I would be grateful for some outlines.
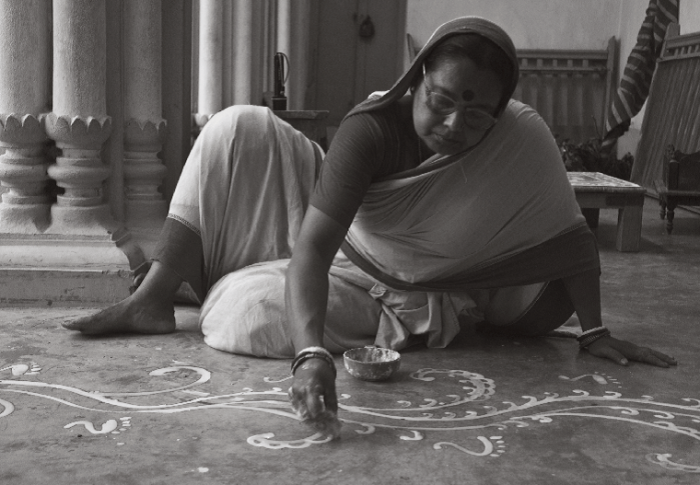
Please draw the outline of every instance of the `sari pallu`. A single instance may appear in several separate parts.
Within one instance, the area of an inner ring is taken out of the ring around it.
[[[433,158],[416,168],[372,185],[349,231],[342,249],[352,262],[376,279],[393,288],[402,290],[445,291],[507,287],[554,280],[599,267],[595,240],[580,211],[555,142],[541,117],[529,107],[516,101],[511,101],[499,122],[480,144],[468,152],[447,158]]]
[[[451,36],[466,34],[482,36],[499,48],[510,61],[512,69],[497,111],[499,120],[477,145],[464,153],[445,158],[433,157],[415,169],[398,174],[372,185],[341,248],[353,263],[385,285],[405,291],[462,291],[477,288],[499,288],[551,281],[600,267],[596,243],[581,214],[554,139],[541,117],[531,108],[511,99],[519,78],[519,65],[515,47],[505,31],[486,19],[470,16],[451,20],[441,25],[428,40],[404,74],[388,91],[372,96],[349,112],[346,117],[382,109],[396,102],[414,86],[433,50]]]

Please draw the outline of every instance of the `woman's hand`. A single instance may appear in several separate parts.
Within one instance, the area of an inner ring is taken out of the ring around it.
[[[616,339],[610,336],[606,336],[598,339],[588,346],[587,350],[593,355],[611,360],[621,365],[628,365],[630,360],[641,362],[660,367],[667,367],[677,365],[677,361],[672,357],[647,347],[641,347],[627,341]]]
[[[340,429],[340,424],[337,418],[338,405],[335,387],[335,374],[331,366],[324,359],[312,358],[302,363],[295,371],[292,385],[289,390],[289,395],[292,408],[303,421],[317,431],[333,438],[339,437]]]

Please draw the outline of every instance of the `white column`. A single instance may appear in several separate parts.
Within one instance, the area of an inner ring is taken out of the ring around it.
[[[283,52],[289,56],[292,52],[292,39],[293,35],[292,14],[292,0],[277,0],[277,50]]]
[[[129,295],[130,271],[144,260],[143,253],[123,225],[116,221],[106,200],[107,183],[121,178],[122,128],[121,120],[116,143],[104,143],[111,137],[113,120],[108,114],[108,107],[117,119],[122,120],[121,65],[121,2],[109,2],[109,20],[106,0],[53,0],[53,30],[49,25],[51,5],[47,0],[15,0],[0,2],[0,26],[5,20],[26,32],[3,36],[1,42],[18,43],[8,51],[5,44],[0,47],[1,55],[15,56],[18,68],[1,67],[0,92],[0,109],[27,113],[53,111],[42,116],[46,136],[56,141],[55,162],[43,170],[55,183],[57,189],[56,201],[50,207],[49,225],[39,234],[0,235],[0,284],[9,300],[105,302],[116,302]],[[19,7],[32,14],[23,20],[14,20],[6,15]],[[22,76],[24,84],[8,91],[6,85],[14,75]],[[26,160],[11,159],[8,165],[30,167]],[[48,34],[53,31],[53,62],[47,57],[51,51]],[[41,32],[45,32],[46,49],[39,49]],[[47,105],[51,85],[53,106]],[[41,184],[38,171],[32,183]],[[20,198],[27,202],[29,194],[25,191]],[[118,93],[108,88],[108,78]],[[54,69],[49,83],[48,68]],[[113,180],[107,180],[114,173],[118,174]],[[107,65],[112,66],[109,79]]]
[[[277,49],[277,0],[262,0],[256,4],[256,20],[254,24],[257,31],[254,36],[257,51],[254,56],[253,69],[257,75],[253,84],[259,86],[261,93],[274,90],[274,80],[273,57]]]
[[[53,0],[54,54],[53,71],[53,111],[46,116],[46,130],[62,153],[48,169],[48,173],[65,192],[57,197],[57,203],[51,208],[52,220],[50,232],[59,234],[98,235],[112,234],[118,227],[103,199],[102,185],[111,173],[109,167],[102,163],[100,152],[103,144],[111,132],[111,120],[106,111],[106,17],[105,0]]]
[[[145,229],[158,233],[167,213],[167,205],[159,189],[167,174],[166,167],[158,157],[166,132],[166,123],[162,116],[162,68],[161,55],[162,49],[161,0],[124,0],[123,8],[124,116],[124,165],[127,225],[130,229]]]
[[[224,5],[221,0],[200,0],[199,64],[198,89],[198,112],[194,118],[199,127],[203,126],[211,116],[223,108],[223,73],[222,69],[223,59],[223,27]]]
[[[253,98],[255,90],[253,84],[253,64],[254,42],[254,0],[234,0],[233,37],[233,76],[233,104],[255,104]]]
[[[309,52],[310,33],[308,26],[308,20],[311,13],[311,5],[310,0],[278,0],[277,21],[277,50],[286,54],[289,58],[288,79],[286,86],[286,94],[288,98],[288,110],[304,110],[305,104],[310,59]]]
[[[48,161],[44,154],[46,138],[41,115],[48,109],[49,65],[49,5],[43,0],[0,0],[0,154],[0,182],[4,190],[0,204],[0,234],[32,234],[44,231],[49,224],[50,205],[51,201],[47,189],[49,178],[47,174]]]

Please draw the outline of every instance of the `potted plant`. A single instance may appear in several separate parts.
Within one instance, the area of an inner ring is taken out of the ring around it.
[[[557,136],[557,141],[563,161],[566,167],[567,171],[575,171],[598,172],[625,180],[629,180],[634,159],[631,153],[626,154],[619,160],[614,150],[607,151],[602,148],[602,139],[598,138],[591,138],[587,141],[580,143],[573,143],[569,139],[559,140]]]

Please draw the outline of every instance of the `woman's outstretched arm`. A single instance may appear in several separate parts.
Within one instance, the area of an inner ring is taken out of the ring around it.
[[[594,269],[563,279],[566,288],[577,314],[583,331],[590,330],[603,325],[602,321],[600,287],[600,277],[598,269]],[[667,367],[678,364],[674,358],[650,348],[638,346],[632,343],[609,336],[605,336],[594,341],[586,349],[593,355],[611,360],[622,365],[627,365],[629,360],[642,362],[661,367]]]
[[[345,236],[347,229],[326,214],[311,205],[306,214],[298,237],[295,244],[287,275],[285,293],[287,320],[291,332],[295,353],[310,347],[323,347],[323,340],[328,294],[328,272],[334,257]],[[323,358],[310,358],[296,369],[290,393],[290,398],[294,408],[303,419],[316,420],[326,410],[337,413],[337,399],[335,389],[335,375],[331,366]]]

